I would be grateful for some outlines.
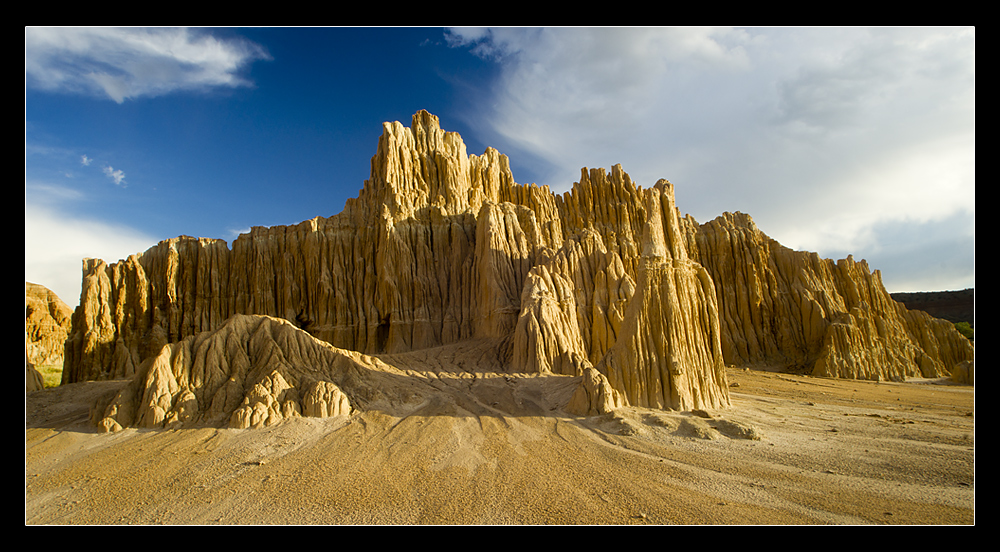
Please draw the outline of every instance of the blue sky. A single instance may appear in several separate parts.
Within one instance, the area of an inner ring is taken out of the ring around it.
[[[975,28],[519,28],[469,29],[417,28],[25,28],[25,279],[51,287],[71,306],[79,301],[81,259],[95,256],[113,262],[180,234],[233,240],[252,226],[284,225],[338,213],[366,180],[383,121],[409,122],[413,112],[424,108],[440,117],[443,129],[460,132],[471,154],[492,146],[509,156],[516,182],[546,184],[559,193],[578,181],[581,167],[609,167],[618,162],[643,187],[665,177],[675,184],[679,209],[703,223],[728,210],[749,213],[763,231],[784,245],[837,259],[852,254],[880,271],[890,292],[973,288],[975,227]]]

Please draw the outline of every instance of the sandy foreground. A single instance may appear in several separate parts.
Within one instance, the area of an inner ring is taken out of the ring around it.
[[[674,413],[628,407],[608,416],[572,417],[561,410],[579,380],[567,377],[477,373],[409,373],[440,392],[424,396],[404,409],[370,410],[336,418],[300,418],[262,429],[127,430],[114,434],[97,434],[87,421],[92,401],[123,382],[88,382],[26,395],[25,468],[25,524],[874,524],[975,524],[974,388],[933,380],[886,383],[825,379],[731,368],[728,373],[733,409],[703,413]]]

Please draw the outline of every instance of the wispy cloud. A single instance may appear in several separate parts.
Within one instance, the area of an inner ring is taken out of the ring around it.
[[[117,170],[110,166],[105,166],[103,169],[104,174],[113,180],[116,185],[124,187],[126,186],[125,177],[125,173],[121,170]]]
[[[50,91],[105,96],[118,103],[144,96],[157,96],[180,90],[203,90],[216,87],[237,87],[252,85],[241,73],[253,61],[271,58],[261,46],[245,40],[223,40],[214,37],[206,31],[180,28],[71,28],[27,27],[25,31],[25,74],[27,86]]]
[[[513,146],[549,161],[556,171],[550,176],[571,179],[564,184],[545,182],[558,188],[569,186],[577,175],[583,159],[588,163],[623,163],[627,170],[642,170],[628,158],[609,158],[630,150],[640,157],[671,132],[667,118],[688,117],[705,108],[706,98],[700,88],[745,74],[751,62],[747,49],[756,39],[744,31],[722,28],[633,29],[629,28],[453,29],[447,35],[450,45],[469,47],[474,54],[500,62],[501,78],[486,91],[495,112],[485,114],[494,133]],[[694,97],[703,105],[680,104]]]
[[[85,154],[81,156],[81,164],[85,166],[88,166],[94,161]]]

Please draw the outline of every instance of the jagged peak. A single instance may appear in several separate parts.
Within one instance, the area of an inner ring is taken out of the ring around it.
[[[438,117],[423,109],[421,109],[412,116],[412,127],[415,128],[422,127],[428,129],[440,129],[440,121]]]
[[[384,205],[395,221],[411,217],[416,213],[429,207],[441,208],[447,214],[477,211],[483,200],[496,201],[507,195],[506,189],[515,185],[507,157],[490,147],[480,156],[468,155],[466,146],[459,133],[442,130],[438,117],[422,109],[413,115],[410,128],[397,121],[384,123],[377,150],[371,161],[371,174],[355,201],[348,200],[350,208],[360,208],[360,216],[367,218],[381,212]]]

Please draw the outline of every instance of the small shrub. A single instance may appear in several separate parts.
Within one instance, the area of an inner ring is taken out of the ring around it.
[[[46,388],[58,387],[61,383],[62,371],[62,365],[41,365],[35,367],[42,375],[45,389]]]
[[[955,323],[955,327],[960,333],[971,341],[974,341],[974,330],[968,322],[959,322]]]

